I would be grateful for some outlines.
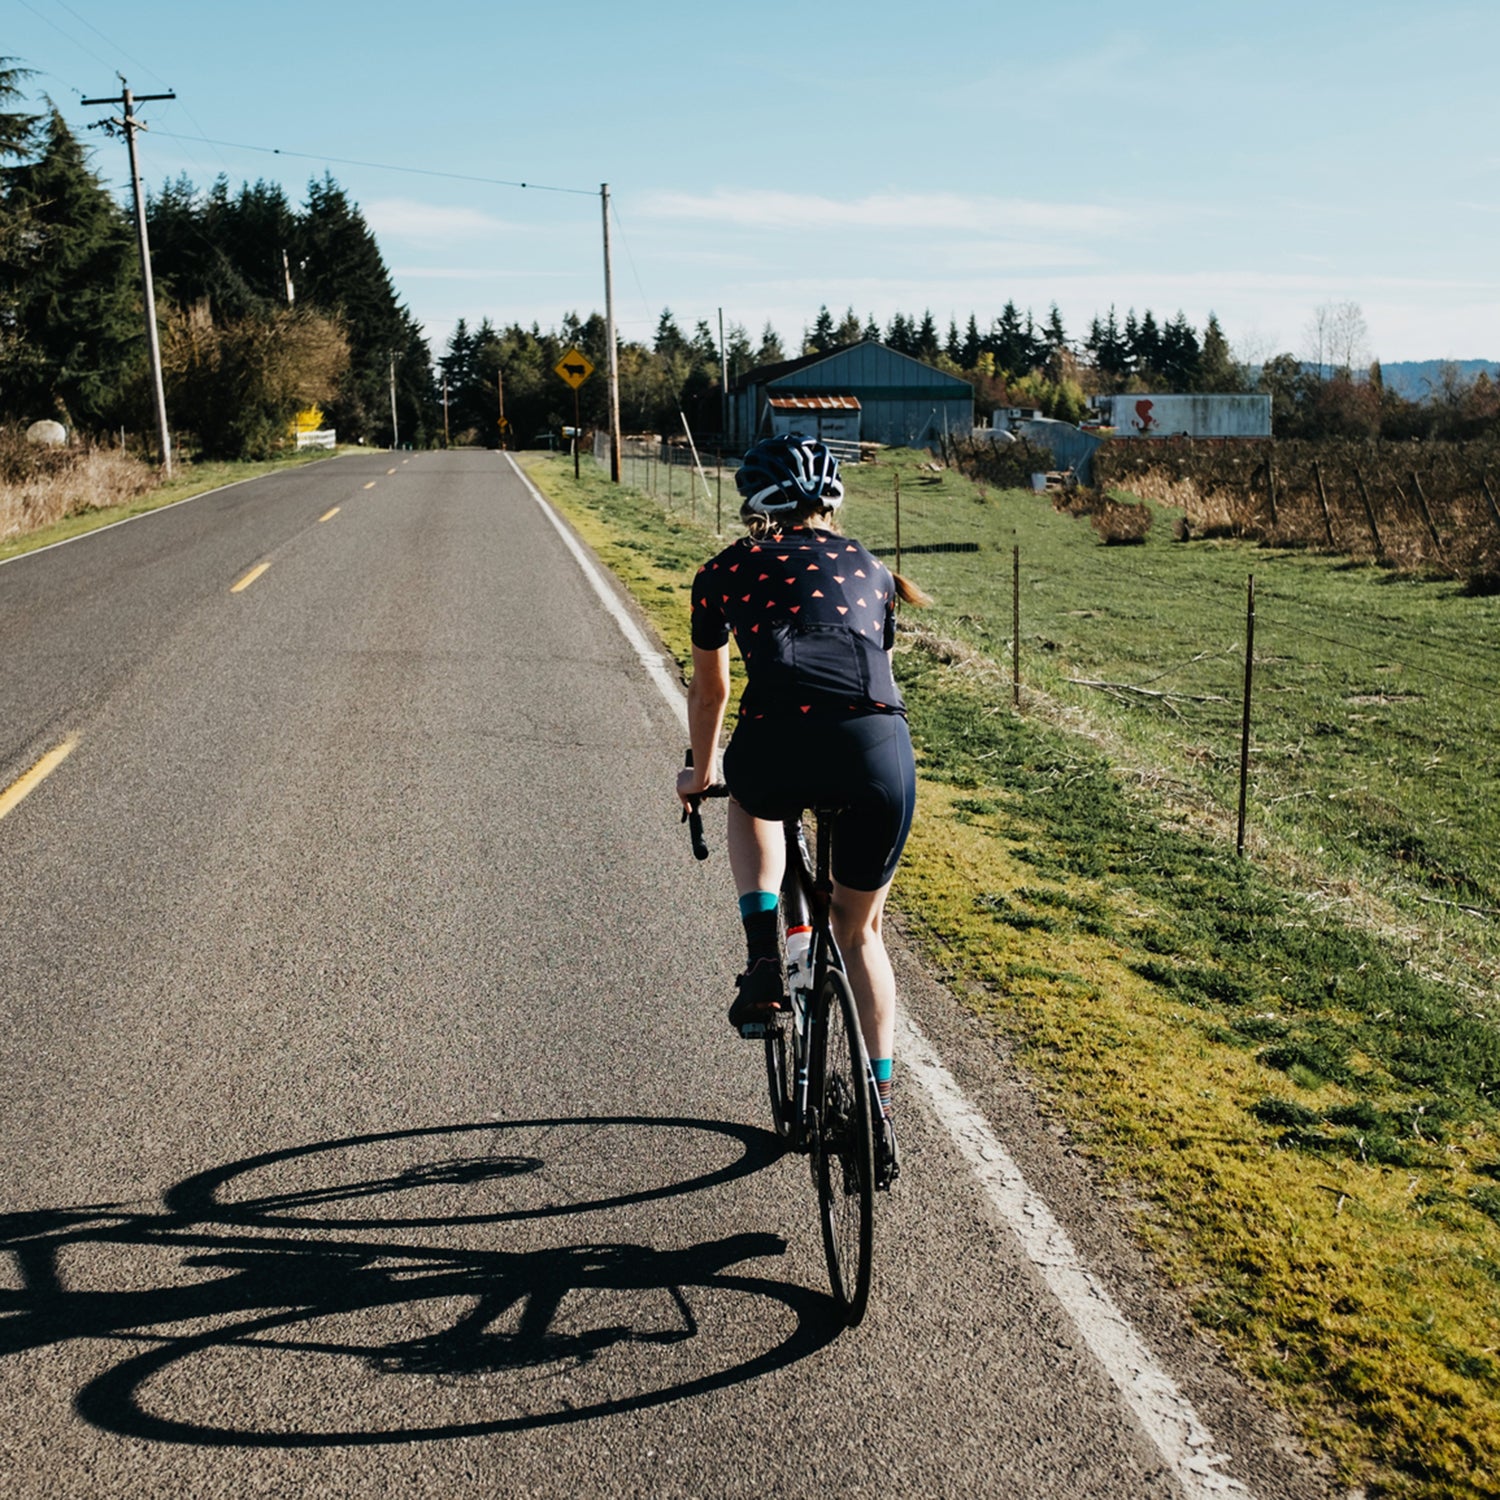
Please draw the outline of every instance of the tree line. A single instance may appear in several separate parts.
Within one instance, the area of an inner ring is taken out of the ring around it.
[[[389,443],[394,419],[404,441],[429,442],[434,411],[431,358],[420,327],[398,298],[369,225],[335,180],[312,181],[304,204],[294,208],[279,185],[260,182],[233,192],[223,177],[202,193],[183,177],[148,196],[147,216],[169,416],[206,457],[262,456],[287,443],[296,412],[316,407],[344,441]],[[142,284],[134,228],[56,108],[37,115],[15,109],[26,73],[9,60],[0,60],[0,417],[18,423],[50,418],[92,436],[151,427]]]
[[[398,298],[371,228],[337,182],[326,175],[294,206],[279,185],[262,181],[232,190],[223,177],[203,191],[183,176],[149,195],[147,207],[170,421],[206,456],[261,456],[287,443],[296,411],[315,406],[344,442],[531,444],[552,440],[574,417],[574,397],[555,372],[569,346],[581,348],[600,372],[579,391],[577,414],[586,428],[606,423],[607,339],[603,316],[568,312],[553,329],[461,319],[435,363],[417,322]],[[705,320],[687,329],[665,308],[649,341],[617,340],[621,429],[679,434],[684,423],[710,440],[722,429],[723,377],[872,339],[972,382],[979,416],[1002,406],[1026,406],[1070,422],[1085,419],[1092,396],[1117,392],[1269,392],[1278,437],[1473,437],[1500,430],[1500,391],[1489,378],[1443,381],[1425,402],[1411,402],[1385,387],[1377,364],[1355,369],[1364,326],[1353,303],[1320,308],[1309,331],[1313,359],[1282,353],[1254,368],[1236,358],[1215,314],[1198,330],[1183,315],[1108,311],[1071,335],[1055,303],[1041,320],[1010,301],[984,326],[974,312],[941,330],[932,313],[834,317],[826,302],[789,348],[768,322],[757,339],[735,322],[718,337]],[[0,58],[0,421],[58,417],[68,428],[96,435],[149,429],[143,299],[133,228],[57,111],[17,111],[26,70]]]

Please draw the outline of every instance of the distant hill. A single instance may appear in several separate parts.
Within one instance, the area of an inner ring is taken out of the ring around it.
[[[1443,365],[1450,364],[1457,368],[1462,383],[1469,384],[1482,370],[1495,380],[1500,369],[1500,360],[1461,360],[1447,361],[1435,360],[1382,363],[1381,368],[1385,386],[1404,398],[1413,401],[1423,401],[1438,388]]]

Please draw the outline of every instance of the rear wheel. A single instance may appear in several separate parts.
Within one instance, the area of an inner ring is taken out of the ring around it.
[[[833,1293],[849,1326],[859,1323],[866,1309],[871,1275],[874,1179],[872,1121],[865,1079],[868,1067],[853,1000],[845,975],[831,968],[818,992],[816,1007],[816,1044],[820,1055],[816,1075],[817,1152],[815,1171],[825,1252]]]

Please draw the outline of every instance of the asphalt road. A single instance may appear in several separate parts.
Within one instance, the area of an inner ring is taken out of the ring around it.
[[[832,1322],[808,1173],[767,1131],[759,1047],[738,1042],[722,1019],[741,942],[724,859],[692,861],[670,791],[683,740],[679,720],[541,507],[499,454],[349,456],[219,492],[0,567],[0,790],[66,744],[71,751],[0,819],[0,1468],[11,1496],[524,1496],[959,1495],[1065,1497],[1328,1493],[1282,1432],[1193,1334],[997,1051],[896,941],[907,1009],[1119,1307],[1212,1437],[1197,1472],[1170,1458],[1081,1333],[1079,1315],[997,1209],[922,1086],[898,1065],[905,1176],[878,1212],[875,1286],[865,1324],[843,1333]]]

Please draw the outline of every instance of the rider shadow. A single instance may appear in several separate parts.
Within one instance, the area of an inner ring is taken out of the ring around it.
[[[383,1232],[553,1219],[696,1192],[756,1172],[780,1153],[769,1133],[707,1121],[634,1118],[463,1125],[322,1142],[229,1163],[169,1188],[163,1212],[132,1212],[101,1204],[0,1217],[0,1250],[13,1256],[21,1291],[0,1291],[0,1358],[70,1341],[112,1341],[133,1351],[82,1386],[76,1412],[102,1430],[149,1440],[226,1446],[305,1447],[401,1443],[560,1425],[676,1401],[746,1381],[798,1361],[830,1342],[840,1327],[826,1296],[760,1273],[753,1263],[783,1256],[788,1246],[778,1234],[745,1232],[672,1250],[584,1239],[532,1248],[474,1248],[475,1237]],[[735,1157],[678,1182],[660,1180],[670,1149],[651,1152],[657,1179],[591,1198],[537,1190],[553,1147],[660,1128],[703,1133],[738,1151]],[[511,1149],[421,1158],[375,1174],[315,1171],[316,1180],[228,1199],[255,1172],[334,1168],[366,1148],[411,1152],[444,1137],[478,1132]],[[146,1289],[80,1289],[59,1267],[88,1246],[173,1258],[176,1276]],[[279,1360],[300,1394],[295,1419],[272,1422],[252,1402]],[[370,1423],[334,1426],[319,1418],[316,1392],[366,1390]],[[767,1330],[763,1347],[746,1351],[741,1335],[717,1337],[727,1298],[756,1298],[755,1327]],[[241,1406],[204,1411],[205,1370],[222,1370],[225,1359],[244,1359],[249,1380],[224,1383]],[[402,1202],[453,1189],[484,1192],[480,1211],[442,1218]],[[328,1382],[302,1379],[308,1357],[327,1361]],[[530,1182],[530,1201],[511,1205],[506,1190]],[[448,1412],[433,1390],[466,1393]],[[418,1383],[400,1396],[385,1387],[404,1378]],[[494,1410],[476,1417],[476,1391]]]

